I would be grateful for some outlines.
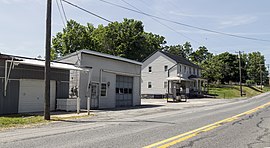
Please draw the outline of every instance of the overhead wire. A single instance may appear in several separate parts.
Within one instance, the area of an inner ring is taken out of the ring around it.
[[[90,10],[87,10],[77,5],[66,0],[61,0],[64,2],[68,4],[81,10],[88,13],[89,14],[90,14],[101,19],[110,23],[113,22],[99,15],[89,11]]]
[[[56,2],[59,14],[60,14],[61,19],[64,26],[65,28],[66,26],[66,25],[62,14],[60,8],[58,1],[59,0],[56,0]]]
[[[164,23],[163,23],[157,19],[150,16],[149,15],[150,18],[162,25],[174,32],[181,36],[182,36],[199,44],[202,44],[197,41],[185,35],[184,34],[177,31],[171,27],[167,25]],[[136,7],[124,0],[120,0],[125,3],[131,7],[143,13],[143,11],[142,11]]]
[[[270,40],[257,38],[243,36],[227,33],[213,30],[200,27],[191,25],[176,21],[167,19],[162,17],[157,16],[143,12],[136,10],[123,6],[109,2],[105,0],[98,0],[100,1],[108,4],[111,5],[127,10],[137,13],[142,14],[146,16],[149,16],[157,19],[162,20],[176,24],[190,28],[191,28],[204,31],[213,33],[223,35],[232,37],[245,39],[250,40],[261,41],[266,42],[270,42]]]
[[[68,22],[67,18],[64,7],[62,1],[63,0],[60,0],[60,2],[62,9],[64,17],[66,21],[67,22]],[[57,1],[58,0],[56,0],[56,1]]]

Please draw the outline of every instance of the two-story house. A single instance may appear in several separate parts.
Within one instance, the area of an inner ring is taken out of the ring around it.
[[[141,93],[144,98],[163,98],[167,96],[168,92],[174,98],[178,96],[183,95],[198,94],[202,93],[202,83],[207,80],[201,78],[201,72],[202,68],[183,57],[175,55],[162,51],[157,51],[143,61],[142,70],[142,74],[141,72],[142,77],[141,88],[142,92]]]

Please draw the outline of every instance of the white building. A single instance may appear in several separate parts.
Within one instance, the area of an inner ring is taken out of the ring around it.
[[[197,65],[182,57],[165,52],[161,51],[157,51],[150,56],[144,60],[142,67],[142,81],[141,85],[142,91],[142,96],[148,98],[159,98],[164,97],[169,92],[174,97],[179,96],[183,94],[188,95],[191,93],[198,94],[202,92],[202,86],[201,88],[202,82],[206,80],[201,78],[201,68]]]
[[[89,95],[91,99],[90,103],[91,109],[113,108],[118,107],[135,106],[141,104],[140,94],[141,90],[141,67],[142,63],[124,58],[110,55],[88,50],[82,50],[72,53],[61,58],[57,61],[74,64],[80,67],[91,67],[92,69],[90,74],[83,72],[71,72],[70,81],[70,88],[78,87],[78,95],[81,100],[80,103],[81,108],[83,109],[87,107],[87,98]]]

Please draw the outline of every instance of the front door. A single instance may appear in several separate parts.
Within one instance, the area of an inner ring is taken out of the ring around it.
[[[98,89],[99,91],[99,84],[97,83],[92,83],[91,90],[91,97],[90,108],[93,109],[97,109],[98,108],[99,100],[98,99],[99,95],[98,91],[99,93]]]

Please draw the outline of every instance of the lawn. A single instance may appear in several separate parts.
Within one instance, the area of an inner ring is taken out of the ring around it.
[[[14,127],[22,126],[21,127],[28,125],[31,125],[41,123],[43,123],[48,122],[43,119],[43,116],[34,115],[20,114],[14,114],[16,115],[12,115],[0,116],[0,129]]]
[[[228,99],[235,98],[239,98],[240,96],[240,87],[236,85],[219,85],[217,86],[211,86],[209,89],[209,94],[216,97],[217,98],[224,98]],[[263,92],[265,92],[270,91],[270,87],[264,87],[262,92],[259,88],[258,88],[251,86],[244,86],[242,87],[244,96],[242,97],[252,97],[261,94]]]

